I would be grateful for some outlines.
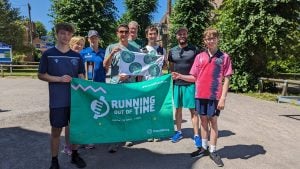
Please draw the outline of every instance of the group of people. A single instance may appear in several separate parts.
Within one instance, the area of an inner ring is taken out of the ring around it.
[[[50,169],[59,169],[58,155],[59,149],[60,137],[63,127],[65,127],[65,146],[63,152],[71,155],[71,163],[75,164],[78,168],[82,168],[86,167],[86,163],[80,156],[78,152],[78,145],[69,144],[69,131],[68,127],[70,119],[70,81],[74,78],[79,78],[91,80],[98,82],[106,82],[106,73],[110,68],[110,83],[115,84],[136,82],[149,79],[144,77],[127,75],[119,73],[120,51],[125,50],[135,52],[149,52],[161,55],[168,64],[173,77],[173,91],[174,105],[176,109],[175,115],[176,127],[176,131],[171,138],[171,142],[175,143],[179,141],[183,138],[183,134],[181,130],[182,116],[182,108],[187,108],[190,110],[194,134],[194,141],[197,151],[191,153],[192,157],[210,156],[213,161],[219,166],[224,166],[220,157],[216,152],[216,146],[218,135],[218,129],[217,120],[221,110],[224,109],[226,96],[229,86],[230,77],[233,73],[229,56],[218,49],[219,34],[217,30],[209,27],[204,33],[204,42],[206,49],[201,52],[198,48],[188,43],[188,29],[184,27],[179,28],[176,32],[176,37],[178,45],[169,50],[168,56],[165,49],[157,42],[158,34],[158,29],[154,25],[148,26],[145,32],[148,42],[146,46],[137,38],[138,28],[138,22],[132,21],[128,24],[120,24],[116,29],[116,34],[119,42],[110,45],[104,50],[99,46],[100,36],[96,30],[90,30],[87,37],[90,46],[84,49],[85,43],[85,38],[78,36],[73,37],[74,29],[72,25],[67,23],[59,23],[55,25],[55,31],[57,39],[56,46],[44,52],[41,59],[38,72],[38,78],[49,83],[49,105],[50,111],[49,115],[51,128],[51,153],[52,157]],[[113,153],[117,151],[119,144],[112,144],[109,148],[109,152]],[[84,146],[89,149],[94,148],[94,144]],[[199,115],[201,123],[201,132],[199,135]],[[210,135],[210,144],[208,147],[208,138]]]

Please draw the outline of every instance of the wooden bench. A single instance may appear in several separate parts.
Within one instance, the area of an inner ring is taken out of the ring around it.
[[[39,66],[40,65],[19,65],[5,64],[0,64],[1,74],[3,78],[4,76],[4,68],[9,68],[10,70],[10,72],[11,74],[14,67],[29,68],[35,68],[37,70]]]
[[[287,94],[288,84],[300,85],[300,80],[292,80],[280,79],[270,78],[260,77],[259,80],[259,92],[263,92],[263,85],[264,87],[263,82],[265,81],[279,83],[283,83],[283,87],[281,95],[284,96],[288,95]]]

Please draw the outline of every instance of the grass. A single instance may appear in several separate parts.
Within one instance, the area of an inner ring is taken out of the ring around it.
[[[243,95],[244,95],[257,98],[260,99],[270,101],[277,101],[277,96],[281,95],[280,94],[268,93],[256,93],[250,92],[248,93],[243,93]]]
[[[4,77],[37,77],[37,72],[36,70],[34,71],[25,71],[27,72],[23,71],[13,71],[12,73],[5,71],[4,72]],[[2,74],[0,74],[0,77],[2,77]]]

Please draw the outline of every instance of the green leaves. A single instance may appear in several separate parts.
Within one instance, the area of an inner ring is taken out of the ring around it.
[[[68,22],[73,24],[76,28],[76,35],[87,36],[88,31],[92,29],[97,30],[101,38],[104,42],[104,46],[110,43],[114,40],[115,36],[116,18],[116,12],[117,10],[113,1],[114,0],[86,0],[82,1],[78,0],[52,0],[51,15],[54,19],[54,23],[63,22]]]
[[[210,23],[209,18],[211,13],[212,7],[208,0],[177,0],[175,3],[170,20],[172,24],[171,25],[170,31],[171,47],[172,47],[178,44],[177,43],[175,36],[175,32],[178,27],[185,26],[189,29],[189,43],[190,43],[199,47],[202,46],[202,39],[203,39],[202,35],[204,30],[209,24]]]
[[[300,5],[300,1],[294,0],[271,0],[242,0],[238,1],[234,0],[226,0],[221,8],[216,12],[217,16],[215,26],[218,28],[222,35],[222,42],[220,47],[230,54],[234,63],[235,73],[233,80],[232,86],[234,90],[243,91],[247,91],[255,89],[257,82],[257,78],[260,76],[266,76],[272,73],[273,70],[269,64],[274,62],[280,64],[280,60],[289,60],[292,62],[291,56],[293,58],[300,52],[298,47],[300,42],[299,29],[300,17],[299,13]],[[297,64],[300,64],[299,59]]]

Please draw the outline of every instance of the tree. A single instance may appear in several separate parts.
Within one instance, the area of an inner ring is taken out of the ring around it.
[[[144,39],[145,39],[145,30],[147,26],[151,25],[151,21],[153,18],[152,13],[156,11],[157,7],[157,0],[125,0],[125,4],[127,8],[127,11],[125,12],[120,20],[120,22],[124,23],[128,23],[133,20],[139,23],[140,27],[140,29],[138,34],[139,38]]]
[[[114,40],[115,35],[116,19],[116,8],[114,4],[113,0],[81,0],[83,1],[75,0],[51,0],[52,2],[51,12],[50,16],[54,18],[54,23],[63,22],[68,22],[73,24],[76,28],[76,32],[75,34],[83,36],[87,36],[88,31],[92,29],[97,30],[101,37],[104,42],[104,46],[110,43]]]
[[[263,0],[259,1],[249,0],[242,0],[238,1],[234,0],[226,0],[217,12],[216,24],[215,25],[220,31],[222,35],[222,39],[221,48],[229,53],[232,58],[235,70],[235,74],[233,75],[231,89],[244,92],[256,89],[258,81],[257,78],[261,76],[267,76],[272,72],[268,67],[270,61],[286,59],[289,57],[297,56],[297,52],[299,55],[299,22],[300,18],[299,13],[300,5],[300,1],[296,0]]]
[[[25,27],[22,21],[21,22],[22,17],[20,15],[19,9],[17,8],[12,8],[10,3],[6,0],[1,0],[0,3],[0,42],[3,42],[7,44],[12,45],[14,51],[21,51],[25,49],[24,46],[24,39]]]
[[[45,27],[42,22],[38,21],[36,22],[35,23],[36,31],[36,35],[40,38],[42,36],[46,36],[47,35],[47,31]]]
[[[210,23],[211,10],[213,9],[212,5],[210,4],[209,0],[177,0],[175,3],[172,13],[170,17],[171,26],[170,31],[171,46],[173,46],[177,44],[177,42],[175,36],[175,32],[178,27],[180,27],[184,26],[188,28],[189,32],[189,43],[196,45],[199,47],[202,46],[203,33],[205,29]]]

